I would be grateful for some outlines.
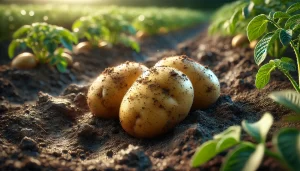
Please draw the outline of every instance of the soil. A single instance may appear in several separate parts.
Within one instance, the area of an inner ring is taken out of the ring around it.
[[[287,123],[280,120],[284,115],[293,114],[289,110],[278,105],[266,96],[274,90],[293,89],[286,78],[279,72],[272,75],[270,84],[262,90],[257,90],[254,86],[255,75],[258,69],[253,59],[253,50],[248,48],[231,48],[230,37],[208,36],[201,26],[179,31],[165,35],[151,37],[140,40],[143,52],[139,53],[118,45],[112,49],[96,49],[87,54],[73,55],[75,63],[66,73],[59,73],[53,68],[40,65],[36,69],[24,71],[13,69],[8,65],[9,60],[1,60],[0,73],[0,170],[101,170],[109,171],[118,170],[162,170],[166,171],[179,170],[219,170],[226,152],[219,155],[200,168],[190,168],[190,160],[196,149],[200,144],[212,138],[213,135],[233,125],[240,125],[242,120],[257,121],[266,112],[272,113],[275,118],[275,123],[268,138],[269,142],[274,132],[283,127],[295,127],[300,129],[300,123]],[[90,84],[105,68],[119,64],[128,60],[141,62],[150,67],[161,58],[173,55],[187,55],[212,69],[220,80],[222,94],[216,103],[207,109],[191,111],[186,119],[165,135],[154,139],[139,139],[129,136],[121,127],[118,120],[97,118],[90,113],[86,102],[86,95]],[[266,157],[258,170],[284,170],[278,162]],[[243,136],[243,139],[253,141],[250,137]],[[268,142],[268,147],[272,149],[272,145]]]

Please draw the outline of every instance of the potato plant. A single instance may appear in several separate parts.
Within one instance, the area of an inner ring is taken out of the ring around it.
[[[109,32],[107,28],[104,26],[102,22],[98,22],[95,16],[85,16],[87,17],[82,17],[74,22],[72,26],[72,29],[78,38],[79,39],[86,38],[91,45],[95,47],[97,47],[100,41],[106,39],[106,37],[108,37]]]
[[[104,13],[100,13],[96,15],[91,16],[83,17],[75,21],[72,27],[74,32],[77,34],[78,38],[85,38],[94,46],[98,46],[100,40],[106,41],[114,45],[117,44],[122,44],[133,49],[138,52],[141,50],[137,42],[132,39],[129,35],[133,35],[137,32],[134,27],[120,15],[116,14],[112,12],[106,12]]]
[[[266,136],[273,123],[273,118],[271,114],[267,113],[266,112],[258,122],[254,123],[250,123],[246,121],[242,122],[242,129],[255,140],[258,144],[240,140],[241,132],[241,126],[232,126],[220,133],[214,136],[213,139],[202,144],[196,151],[192,158],[191,163],[192,167],[198,167],[204,164],[218,154],[231,148],[233,148],[226,156],[221,168],[222,171],[239,171],[241,170],[254,171],[258,169],[265,155],[273,158],[282,164],[282,166],[289,170],[298,170],[300,167],[300,146],[299,148],[300,132],[298,129],[288,128],[283,128],[273,136],[272,142],[276,149],[275,151],[269,150],[266,146]]]
[[[250,41],[257,39],[263,36],[256,46],[254,50],[254,59],[257,65],[261,65],[265,60],[268,52],[276,40],[280,40],[281,44],[286,47],[289,46],[293,49],[296,57],[297,65],[292,58],[287,57],[283,57],[279,59],[270,60],[268,63],[261,66],[256,76],[255,84],[258,89],[263,88],[269,81],[271,72],[277,68],[278,69],[285,74],[290,81],[297,92],[300,92],[300,54],[299,50],[300,46],[300,14],[297,13],[300,11],[300,3],[297,3],[290,6],[286,11],[282,11],[270,12],[270,15],[261,14],[253,18],[249,23],[247,29],[247,34]],[[294,79],[290,73],[298,70],[298,83]],[[269,28],[268,30],[268,26],[273,26],[273,28]]]
[[[36,60],[40,63],[49,63],[49,64],[57,67],[60,72],[64,72],[67,66],[67,60],[62,56],[63,50],[61,47],[62,46],[72,51],[72,44],[77,42],[77,38],[68,30],[54,25],[50,25],[46,23],[34,23],[31,25],[24,25],[13,34],[13,38],[14,40],[10,43],[8,51],[10,59],[14,57],[15,51],[18,48],[24,50],[27,48],[31,49],[35,56]]]

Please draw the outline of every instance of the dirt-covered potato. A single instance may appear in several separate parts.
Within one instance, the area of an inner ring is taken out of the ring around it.
[[[168,57],[161,60],[156,63],[155,66],[166,66],[175,68],[186,74],[191,81],[193,85],[194,91],[194,100],[193,104],[192,109],[204,109],[208,107],[212,104],[219,98],[220,94],[220,86],[218,78],[216,76],[211,70],[188,57],[183,55],[184,56],[180,56]]]
[[[128,91],[124,97],[120,109],[120,122],[124,130],[131,135],[140,138],[151,138],[163,134],[172,128],[187,116],[193,102],[194,92],[192,84],[186,75],[174,68],[168,67],[154,67],[147,71],[137,79],[137,80]]]
[[[234,38],[233,36],[232,43],[232,47],[239,47],[244,45],[248,43],[249,43],[247,36],[243,34],[240,34],[236,35]]]
[[[37,62],[34,55],[30,53],[26,52],[24,53],[22,53],[15,57],[12,62],[11,65],[13,68],[22,69],[30,69],[34,68],[37,64]]]
[[[138,63],[132,62],[126,62],[126,63],[119,65],[115,67],[105,69],[101,74],[92,84],[89,89],[87,102],[91,112],[96,116],[104,118],[118,118],[119,114],[119,110],[121,102],[124,96],[127,91],[135,81],[142,73],[148,69],[147,67]]]

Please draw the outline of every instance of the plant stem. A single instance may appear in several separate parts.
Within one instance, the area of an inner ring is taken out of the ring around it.
[[[300,93],[300,88],[297,83],[292,77],[289,73],[290,72],[283,72],[288,78],[292,84],[295,90],[299,93]]]
[[[294,51],[296,55],[297,62],[298,74],[298,84],[299,86],[300,84],[300,56],[299,49],[297,49],[297,47],[293,42],[292,40],[290,43],[290,44]],[[298,89],[297,91],[300,92],[300,90],[299,89],[300,89],[298,85]]]

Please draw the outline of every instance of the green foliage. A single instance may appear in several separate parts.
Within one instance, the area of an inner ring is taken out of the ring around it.
[[[267,134],[273,123],[273,118],[271,114],[267,113],[257,122],[252,124],[247,122],[248,121],[243,121],[242,124],[243,129],[250,135],[258,142],[263,143],[267,140],[266,139]]]
[[[273,144],[275,144],[277,149],[280,154],[282,158],[284,158],[291,170],[299,170],[300,166],[300,134],[299,130],[290,128],[287,128],[280,130],[278,134],[273,138]]]
[[[276,145],[277,151],[271,151],[265,147],[266,145],[266,136],[270,128],[273,123],[273,118],[271,114],[267,113],[262,116],[262,117],[258,122],[254,123],[250,123],[246,121],[242,122],[243,129],[259,143],[257,145],[253,143],[242,141],[240,141],[241,127],[239,126],[234,126],[230,127],[221,133],[214,136],[214,139],[204,143],[197,149],[192,159],[191,163],[192,167],[198,167],[206,163],[220,152],[224,151],[236,146],[234,149],[227,154],[226,158],[221,167],[221,171],[241,171],[239,170],[253,171],[257,170],[261,163],[265,155],[267,155],[274,158],[280,162],[285,166],[286,165],[295,171],[299,166],[300,162],[300,131],[296,129],[283,129],[279,131],[280,132],[273,137],[273,144]],[[224,140],[229,138],[233,138],[226,143],[223,143],[223,148],[218,148],[218,144]]]
[[[66,60],[61,56],[63,52],[62,46],[72,51],[72,44],[77,42],[77,38],[69,31],[61,27],[56,26],[45,23],[35,23],[31,25],[26,25],[17,30],[13,35],[14,40],[10,43],[8,52],[10,58],[13,58],[16,50],[18,47],[25,51],[26,47],[31,49],[35,55],[36,59],[41,63],[49,63],[52,65],[56,66],[58,70],[62,72],[65,71],[67,64]]]
[[[299,8],[300,3],[296,3],[289,8],[284,12],[280,11],[272,12],[268,15],[262,14],[255,17],[249,22],[247,29],[247,33],[249,40],[259,39],[258,38],[265,34],[261,40],[257,44],[254,51],[254,56],[255,62],[259,65],[263,63],[266,58],[268,52],[272,49],[274,44],[278,41],[280,41],[285,50],[286,47],[290,45],[294,50],[296,56],[297,62],[299,82],[297,83],[294,79],[290,74],[290,72],[297,71],[296,66],[293,60],[285,57],[280,59],[271,60],[268,64],[263,65],[259,70],[256,76],[256,87],[260,89],[264,87],[269,81],[271,72],[277,68],[286,75],[292,84],[296,91],[300,92],[300,54],[299,50],[300,40],[300,27],[297,26],[300,25],[300,14],[294,12],[300,12]],[[274,27],[267,29],[269,24]]]
[[[298,114],[300,114],[300,94],[298,92],[290,90],[284,90],[282,91],[272,92],[269,96],[271,99],[280,104],[294,111]]]
[[[277,17],[284,18],[288,16],[288,15],[297,11],[299,7],[295,5],[285,13],[280,12],[287,10],[289,6],[299,1],[297,0],[239,0],[225,5],[218,10],[213,17],[212,22],[209,28],[209,31],[211,34],[220,33],[224,35],[235,35],[239,33],[244,33],[250,20],[257,16],[261,14],[273,14],[269,17],[279,18]],[[257,27],[257,33],[265,29],[266,29],[265,25],[260,25],[263,27]],[[249,37],[250,40],[255,40],[253,39]]]
[[[79,39],[82,38],[86,38],[93,46],[97,46],[101,40],[114,44],[122,44],[135,50],[139,52],[140,49],[138,43],[129,37],[129,35],[135,35],[136,31],[134,27],[119,14],[112,12],[107,13],[100,13],[96,15],[91,16],[83,17],[75,21],[72,27],[73,31],[75,32]]]
[[[169,31],[176,29],[188,27],[201,22],[208,20],[207,14],[203,12],[199,11],[194,11],[189,9],[171,8],[163,8],[149,7],[145,8],[129,7],[102,6],[80,5],[74,5],[76,4],[68,5],[54,5],[50,4],[36,5],[0,5],[0,18],[1,22],[0,29],[0,40],[6,39],[10,39],[13,33],[19,28],[24,25],[30,25],[36,22],[46,22],[50,24],[62,26],[66,28],[71,29],[73,23],[78,19],[83,16],[88,16],[100,13],[116,12],[124,18],[128,22],[132,23],[141,15],[150,16],[149,21],[156,25],[155,20],[151,21],[151,16],[154,16],[154,18],[161,18],[162,22],[168,24],[163,26]],[[145,30],[150,28],[148,26]],[[157,34],[158,32],[154,33]]]

